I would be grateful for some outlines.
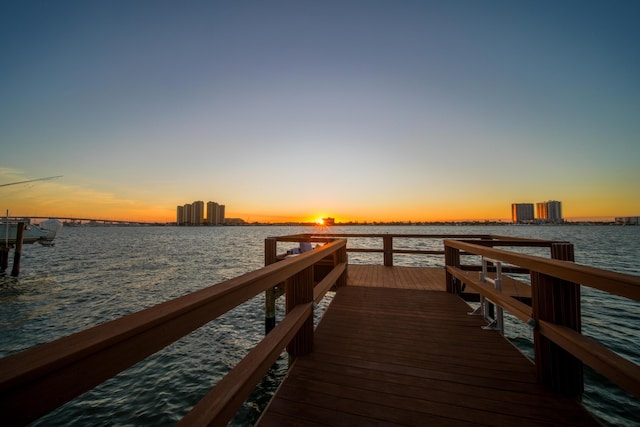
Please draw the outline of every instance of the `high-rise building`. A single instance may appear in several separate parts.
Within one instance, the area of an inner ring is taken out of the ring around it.
[[[513,203],[512,206],[512,222],[517,223],[526,223],[534,221],[534,207],[533,203]]]
[[[202,225],[204,221],[204,202],[202,201],[194,201],[192,204],[192,213],[191,219],[192,217],[191,224],[194,225]]]
[[[185,204],[183,207],[184,222],[183,224],[187,225],[191,225],[192,223],[192,205],[190,204]]]
[[[203,201],[195,201],[192,203],[181,206],[177,206],[176,213],[176,221],[178,225],[205,225],[205,205]],[[206,205],[206,225],[219,225],[225,223],[225,206],[209,200]]]
[[[177,206],[177,219],[176,221],[177,225],[182,225],[185,223],[184,212],[184,206]]]
[[[218,209],[219,221],[220,224],[225,224],[225,205],[219,205]]]
[[[219,213],[219,207],[218,203],[210,201],[207,204],[207,224],[210,225],[216,225],[220,224]]]
[[[536,213],[537,219],[543,222],[549,222],[558,223],[563,222],[562,213],[562,209],[561,202],[557,201],[547,201],[545,202],[538,202],[536,205]]]

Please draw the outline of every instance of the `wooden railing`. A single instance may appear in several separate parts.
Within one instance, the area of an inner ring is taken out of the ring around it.
[[[586,286],[640,302],[640,277],[617,273],[573,263],[572,246],[565,243],[553,243],[551,249],[554,260],[511,252],[468,241],[445,240],[447,287],[448,292],[459,293],[463,283],[534,328],[534,356],[539,381],[557,391],[577,397],[582,393],[582,363],[586,364],[640,399],[640,366],[581,334],[580,303],[580,286]],[[459,266],[461,253],[483,256],[497,262],[502,262],[521,267],[531,272],[532,306],[527,305],[496,290],[491,284],[471,275]]]
[[[574,264],[572,246],[567,243],[486,235],[442,235],[334,234],[318,236],[306,234],[265,239],[264,268],[124,317],[25,351],[0,360],[0,425],[26,424],[62,405],[262,292],[274,297],[274,288],[286,289],[286,316],[271,332],[226,375],[181,421],[183,425],[226,424],[281,353],[285,345],[292,358],[310,352],[313,342],[313,306],[332,286],[346,284],[347,252],[382,253],[384,265],[393,265],[395,254],[412,254],[444,257],[447,291],[460,294],[463,283],[534,328],[535,361],[540,381],[559,391],[575,395],[582,391],[582,362],[587,364],[635,395],[640,397],[640,367],[580,334],[579,288],[587,286],[638,301],[640,297],[640,278]],[[510,264],[519,273],[531,274],[532,307],[503,294],[469,272],[478,266],[461,264],[461,256],[475,255]],[[394,249],[393,242],[402,238],[444,239],[443,250]],[[284,258],[278,254],[277,242],[298,242],[302,241],[319,242],[325,245],[295,257]],[[496,249],[492,246],[510,246],[549,247],[553,260]],[[345,237],[382,239],[382,248],[347,248]]]
[[[346,239],[333,239],[320,248],[161,304],[4,358],[0,362],[0,425],[23,425],[35,420],[158,351],[235,307],[280,283],[286,283],[286,317],[214,387],[180,422],[185,425],[226,424],[278,357],[286,345],[290,356],[295,357],[309,352],[313,341],[313,306],[314,294],[313,265],[328,258],[337,260],[327,279],[316,287],[318,294],[343,279],[346,268]]]
[[[522,238],[488,234],[395,234],[331,233],[323,233],[321,234],[300,234],[275,237],[271,238],[273,242],[301,242],[305,241],[318,242],[329,241],[336,238],[354,239],[359,238],[382,241],[382,247],[347,247],[347,253],[378,253],[383,255],[383,265],[388,266],[394,266],[395,255],[418,255],[442,257],[444,266],[445,249],[432,249],[426,250],[397,248],[394,243],[408,239],[433,240],[441,242],[447,239],[453,239],[467,241],[483,245],[492,246],[527,247],[532,248],[536,247],[549,248],[555,243],[565,243],[558,241]],[[273,248],[267,248],[265,252],[267,258],[271,257],[272,261],[266,260],[266,265],[270,262],[275,262],[275,243],[271,243]],[[463,269],[475,270],[479,269],[480,265],[462,265]],[[520,270],[521,273],[528,273],[528,270]]]

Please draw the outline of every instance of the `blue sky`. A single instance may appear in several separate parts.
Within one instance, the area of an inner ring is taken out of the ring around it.
[[[15,214],[104,216],[126,219],[174,219],[175,206],[201,199],[227,204],[227,215],[252,220],[310,219],[327,215],[346,220],[418,220],[510,218],[510,203],[561,200],[566,218],[640,215],[640,25],[640,3],[633,1],[261,1],[226,2],[178,1],[9,1],[0,3],[0,183],[63,174],[53,181],[0,188],[0,208]]]

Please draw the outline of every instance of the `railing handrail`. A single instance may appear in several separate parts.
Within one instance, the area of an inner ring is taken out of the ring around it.
[[[271,237],[277,242],[300,242],[304,241],[317,242],[325,242],[335,238],[359,238],[382,239],[382,248],[359,248],[347,247],[347,252],[356,253],[379,253],[384,255],[384,265],[392,266],[394,262],[393,258],[394,254],[415,255],[445,255],[444,249],[435,250],[431,249],[410,249],[394,247],[394,239],[439,239],[443,241],[447,239],[453,239],[490,246],[531,247],[551,247],[551,245],[561,241],[506,236],[490,234],[452,234],[448,233],[438,234],[423,234],[415,233],[411,234],[393,233],[325,233],[320,234],[304,233],[294,235]]]
[[[446,272],[475,290],[522,321],[534,327],[537,332],[582,362],[588,365],[637,397],[640,397],[640,366],[614,352],[597,342],[582,335],[579,328],[570,328],[564,325],[536,315],[536,308],[544,304],[539,299],[538,292],[532,292],[532,307],[499,292],[490,285],[472,277],[456,265],[446,265]],[[640,302],[640,277],[582,265],[571,262],[517,253],[486,247],[481,244],[452,240],[445,240],[445,247],[511,264],[529,269],[532,273],[539,274],[570,283],[583,285]],[[540,370],[539,364],[548,362],[539,362],[536,354],[536,367]],[[533,283],[533,287],[545,285]]]
[[[96,386],[253,297],[309,268],[322,259],[333,254],[346,246],[346,239],[331,241],[320,248],[157,305],[146,309],[0,359],[0,423],[8,425],[25,424],[38,418]],[[260,361],[269,360],[274,351],[272,347],[267,354],[256,357],[253,351],[251,358],[262,368],[266,367],[262,376],[271,365]],[[295,332],[288,330],[280,333],[277,345],[281,344]],[[301,321],[289,321],[289,328],[300,327]],[[306,309],[295,310],[298,316],[309,316]],[[247,397],[251,390],[243,389]]]
[[[484,256],[558,278],[631,299],[640,301],[640,277],[611,271],[565,261],[550,259],[492,248],[477,244],[454,240],[445,240],[445,245],[477,255]]]

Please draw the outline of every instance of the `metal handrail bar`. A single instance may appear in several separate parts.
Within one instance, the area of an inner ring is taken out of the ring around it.
[[[517,318],[526,323],[530,323],[532,318],[532,311],[530,306],[495,289],[495,287],[470,276],[463,270],[458,267],[447,266],[446,271],[450,273],[456,278],[474,289],[486,298],[488,298],[504,308]]]
[[[502,263],[499,261],[485,257],[482,257],[482,270],[480,273],[480,281],[491,283],[495,288],[497,292],[502,292]],[[492,320],[491,324],[486,327],[488,329],[495,329],[499,331],[502,336],[504,333],[503,308],[498,305],[495,314],[495,316]],[[488,276],[488,263],[491,262],[496,266],[496,278],[494,279]],[[486,305],[486,299],[481,294],[481,304]],[[486,311],[483,306],[483,314],[486,315]]]

